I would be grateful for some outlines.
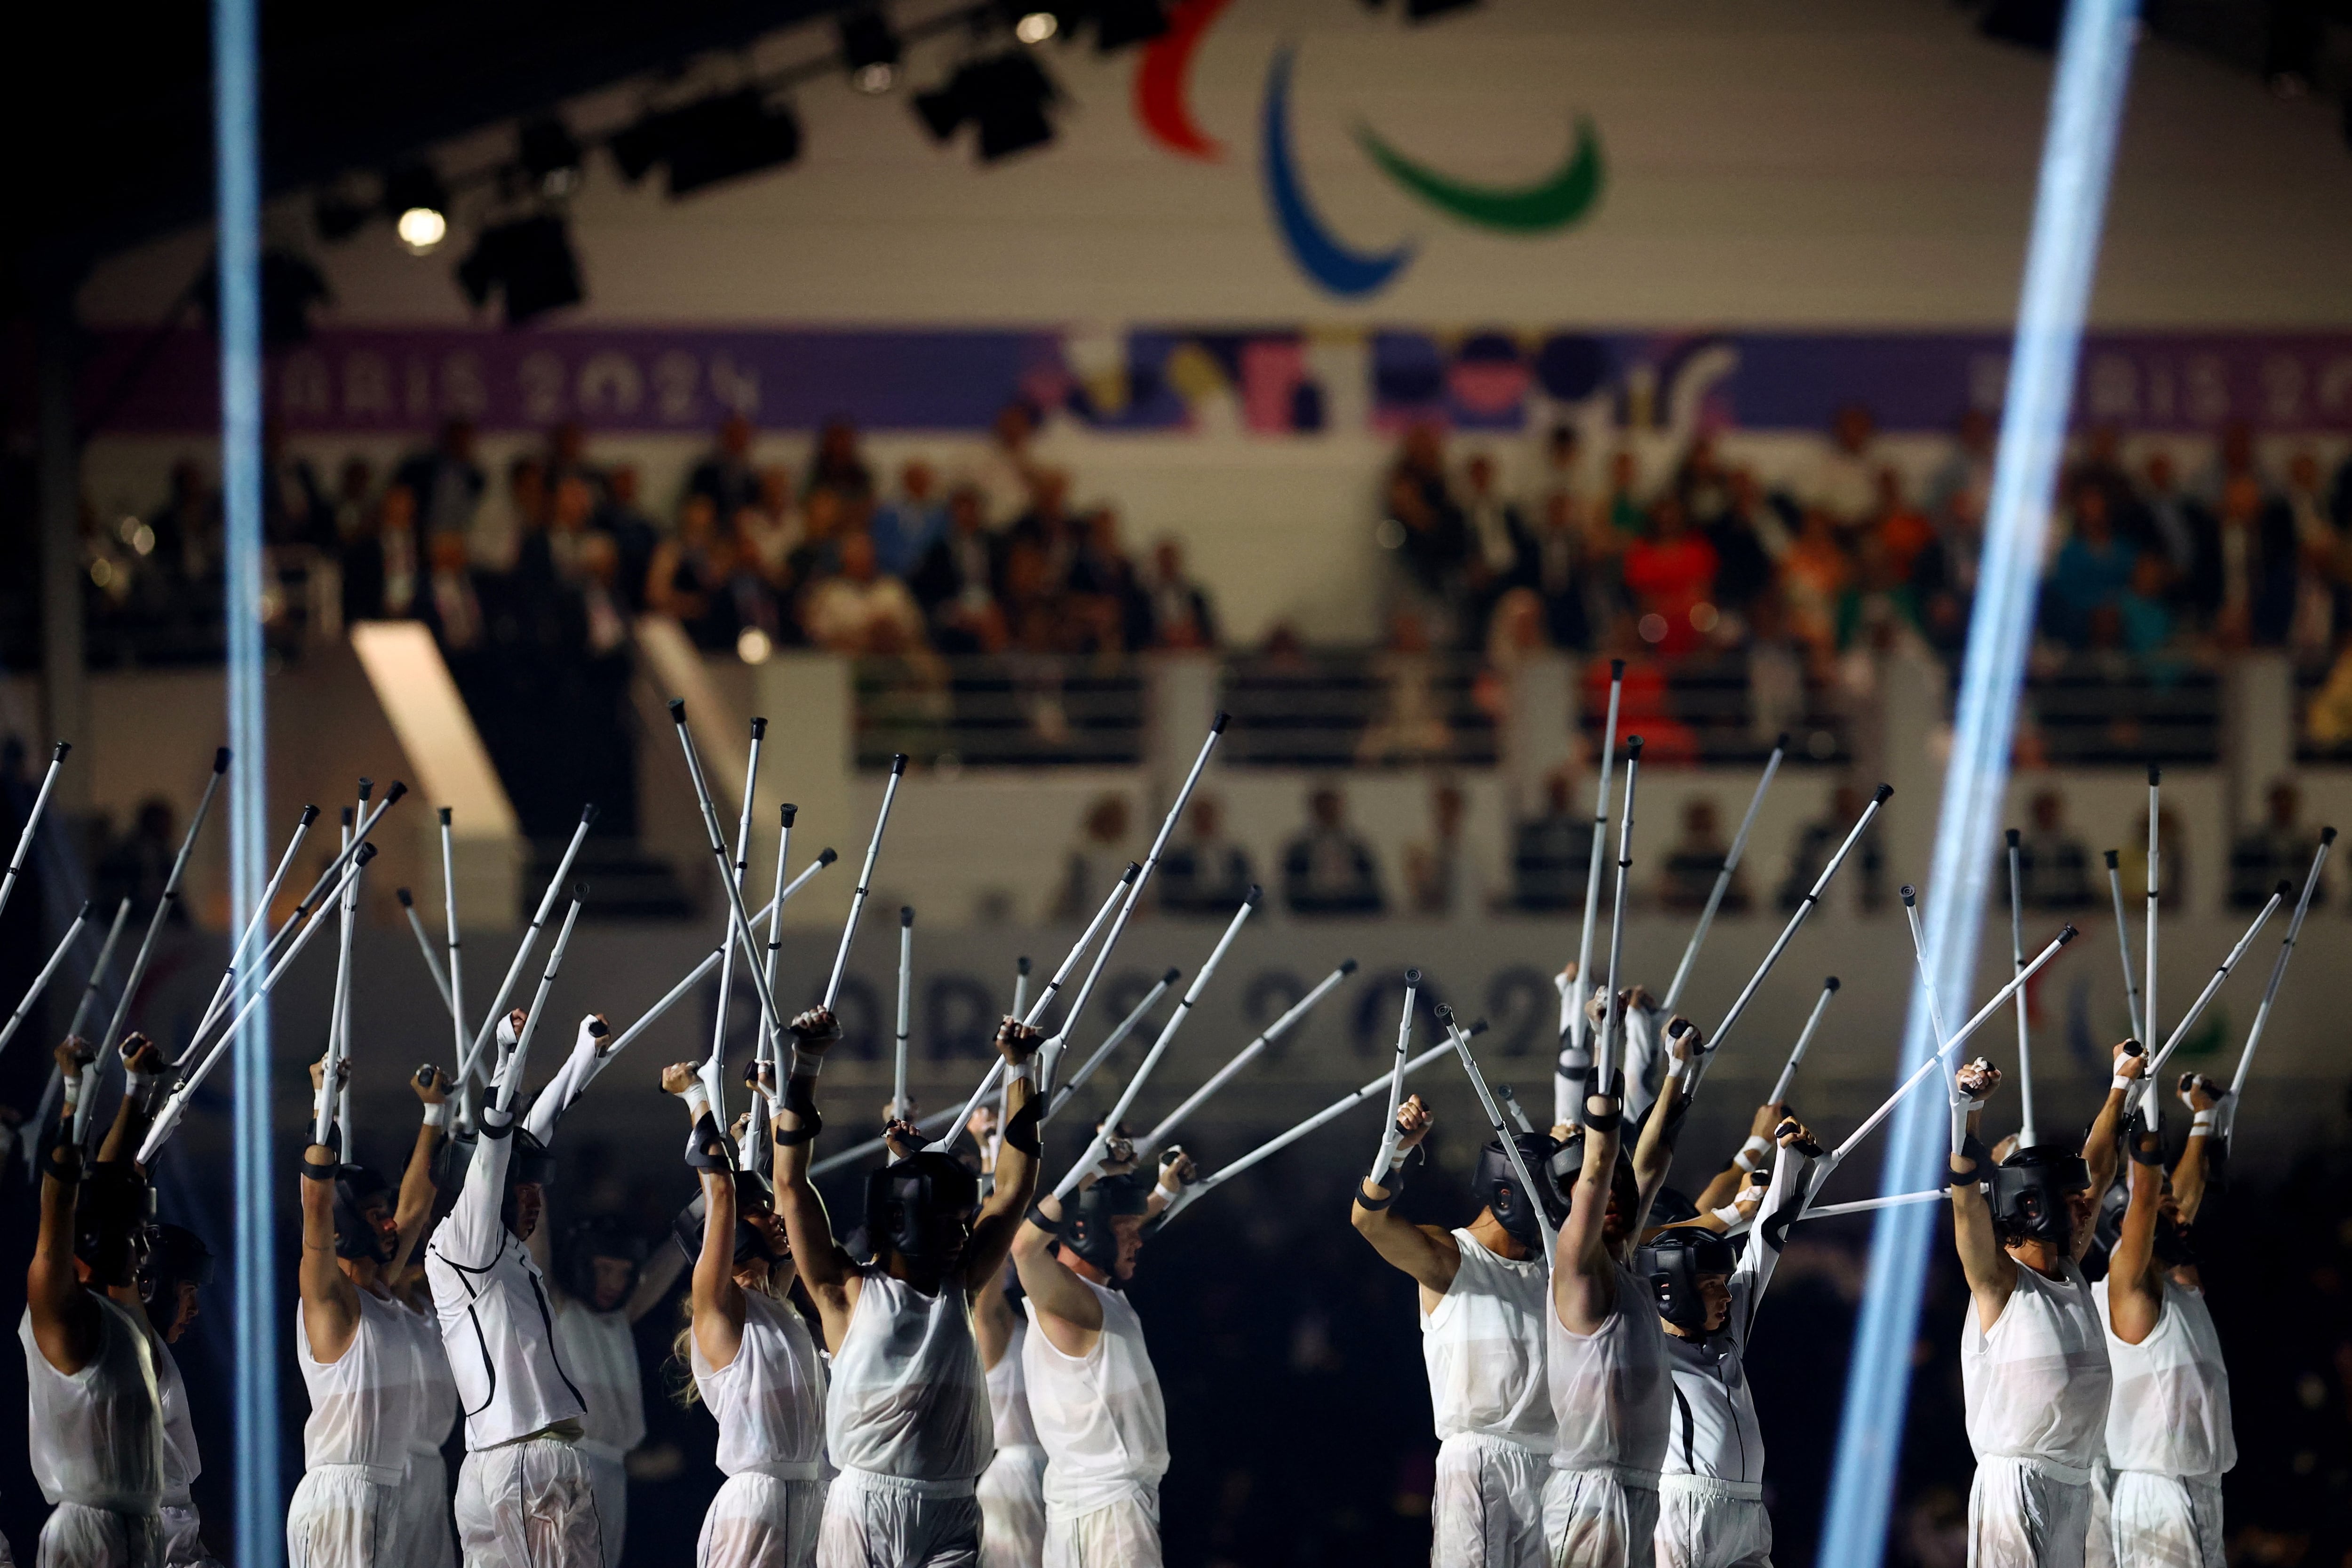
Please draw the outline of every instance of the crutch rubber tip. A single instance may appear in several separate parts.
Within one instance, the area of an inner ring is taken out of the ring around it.
[[[379,847],[374,842],[371,841],[362,845],[352,862],[356,866],[363,866],[367,864],[375,857]]]
[[[1023,975],[1030,974],[1032,968],[1032,959],[1026,954],[1020,956],[1016,962],[1016,973]]]
[[[902,906],[899,915],[902,928],[911,928],[915,921],[915,911],[911,906]]]
[[[751,721],[751,738],[755,741],[763,740],[769,722],[764,717],[755,716]]]
[[[91,900],[85,900],[82,903],[76,918],[78,921],[87,920],[92,912],[95,907],[95,901]]]
[[[2008,847],[2011,849],[2017,849],[2020,846],[2021,835],[2019,829],[2011,827],[2005,830],[2005,841]]]
[[[797,812],[797,805],[791,803],[784,803],[780,805],[780,820],[782,827],[790,828],[794,825]]]
[[[1420,984],[1422,977],[1421,973],[1417,968],[1410,968],[1404,972],[1403,980],[1407,985],[1416,987]]]
[[[2111,870],[2116,869],[2118,866],[2119,852],[2114,848],[2109,848],[2104,851],[2104,858],[2106,867]]]
[[[1454,1016],[1453,1009],[1448,1004],[1439,1003],[1433,1010],[1434,1016],[1441,1026],[1450,1028],[1454,1022]]]
[[[2282,879],[2276,883],[2274,890],[2275,894],[2282,899],[2291,894],[2294,889],[2291,881]]]
[[[2324,844],[2332,844],[2336,839],[2337,831],[2333,826],[2323,827],[2320,841]]]
[[[450,807],[445,806],[437,808],[436,815],[439,823],[445,827],[450,826],[452,819],[452,811]]]
[[[1211,727],[1211,733],[1221,735],[1229,723],[1230,715],[1227,711],[1221,710],[1214,714]]]
[[[314,804],[305,805],[299,820],[302,827],[307,828],[314,823],[319,814],[319,807]]]
[[[1638,735],[1629,736],[1626,743],[1628,762],[1638,762],[1643,746],[1643,738]]]
[[[1490,1026],[1488,1020],[1483,1017],[1475,1021],[1465,1034],[1465,1037],[1475,1038],[1479,1035],[1487,1031]]]
[[[225,773],[231,761],[231,752],[228,747],[223,746],[216,749],[215,756],[213,763],[212,772],[216,774]]]
[[[388,786],[382,804],[387,807],[404,796],[408,791],[408,787],[404,781],[395,780]]]
[[[1612,681],[1622,680],[1626,665],[1626,661],[1622,658],[1611,659],[1611,675]]]
[[[1894,787],[1889,784],[1882,783],[1874,792],[1874,804],[1882,805],[1894,794]]]
[[[586,1024],[587,1031],[592,1037],[603,1038],[610,1033],[609,1026],[602,1018],[593,1018]]]
[[[681,698],[674,698],[668,701],[667,707],[674,722],[682,727],[686,724],[685,700]]]
[[[590,884],[584,879],[575,883],[572,891],[572,898],[575,902],[584,902],[589,895]]]
[[[1244,906],[1254,909],[1258,906],[1263,897],[1263,889],[1257,884],[1253,883],[1248,888],[1242,901]]]
[[[373,787],[373,780],[365,776],[361,776],[358,780],[358,797],[362,805],[371,797]]]
[[[1349,957],[1342,961],[1339,967],[1339,973],[1343,976],[1351,975],[1359,967],[1359,963],[1356,959]]]
[[[72,742],[60,741],[57,742],[53,753],[52,763],[62,763],[72,749]]]
[[[830,846],[819,851],[816,864],[828,867],[838,859],[837,852]]]
[[[1774,748],[1775,752],[1786,752],[1790,739],[1790,733],[1782,731],[1776,738]]]
[[[1916,890],[1913,885],[1906,884],[1899,889],[1899,895],[1902,902],[1907,908],[1915,907],[1916,900]]]
[[[1171,986],[1177,983],[1181,973],[1180,968],[1171,966],[1164,972],[1161,981],[1162,984]]]
[[[414,903],[412,890],[404,886],[395,889],[396,900],[404,909],[413,908]]]
[[[2123,1042],[2123,1051],[2126,1056],[2135,1057],[2144,1054],[2144,1047],[2137,1038],[2130,1038]]]
[[[2077,928],[2070,922],[2063,927],[2056,940],[2062,945],[2070,942],[2078,933]]]
[[[890,772],[893,777],[902,776],[905,773],[908,759],[906,753],[894,753],[891,763]]]
[[[2152,763],[2147,767],[2147,783],[2152,787],[2158,785],[2160,782],[2160,767]]]
[[[1121,880],[1123,884],[1132,884],[1140,875],[1142,868],[1139,863],[1130,861],[1122,874]]]
[[[348,830],[353,826],[354,820],[353,807],[346,806],[340,809],[340,822],[341,826]]]
[[[1841,982],[1837,976],[1828,976],[1825,982],[1825,990],[1834,993],[1841,988]]]

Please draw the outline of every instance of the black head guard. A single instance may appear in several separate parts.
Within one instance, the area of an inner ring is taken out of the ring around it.
[[[1706,1276],[1728,1277],[1736,1262],[1733,1248],[1724,1237],[1699,1226],[1681,1226],[1660,1231],[1652,1240],[1635,1249],[1633,1268],[1636,1276],[1651,1283],[1660,1317],[1688,1332],[1705,1332],[1708,1310],[1698,1283]]]
[[[179,1286],[186,1284],[201,1288],[213,1282],[215,1260],[204,1241],[194,1231],[173,1224],[157,1225],[139,1278],[142,1300],[169,1307],[174,1305]]]
[[[2021,1147],[1992,1167],[1990,1177],[1992,1216],[1997,1230],[2005,1241],[2031,1239],[2050,1242],[2063,1247],[2072,1242],[2073,1226],[2067,1197],[2089,1190],[2089,1173],[2082,1156],[2051,1146]]]
[[[155,1205],[153,1191],[131,1161],[100,1161],[89,1167],[79,1185],[76,1200],[74,1246],[75,1255],[90,1267],[99,1285],[110,1287],[131,1284],[152,1243]]]
[[[1061,1246],[1104,1273],[1112,1289],[1122,1285],[1117,1271],[1119,1248],[1114,1220],[1120,1215],[1145,1215],[1154,1183],[1139,1174],[1131,1173],[1100,1178],[1077,1195],[1061,1230]]]
[[[364,1214],[369,1205],[381,1203],[388,1212],[394,1205],[394,1190],[381,1174],[363,1165],[347,1163],[340,1166],[334,1183],[333,1213],[336,1254],[341,1258],[390,1263],[396,1251],[397,1238],[384,1227],[370,1223]]]
[[[878,1253],[893,1249],[913,1263],[944,1265],[961,1252],[980,1204],[978,1177],[964,1164],[946,1153],[925,1150],[876,1170],[868,1182],[866,1216],[869,1240]]]
[[[1551,1166],[1562,1148],[1545,1133],[1512,1133],[1519,1153],[1538,1184],[1550,1184],[1549,1190],[1538,1190],[1531,1203],[1502,1142],[1490,1141],[1481,1151],[1471,1178],[1472,1192],[1521,1247],[1539,1248],[1543,1231],[1559,1229],[1570,1212],[1565,1189]]]
[[[775,1262],[779,1258],[769,1247],[763,1236],[740,1216],[748,1208],[773,1209],[773,1191],[770,1178],[757,1172],[740,1170],[733,1173],[739,1211],[733,1236],[732,1267],[740,1268],[754,1260]],[[690,1265],[700,1256],[707,1216],[707,1203],[699,1192],[673,1219],[672,1233]]]
[[[629,1279],[621,1295],[624,1303],[635,1287],[649,1251],[644,1236],[617,1216],[601,1215],[578,1220],[564,1229],[553,1255],[561,1285],[574,1300],[593,1309],[596,1292],[596,1258],[610,1258],[626,1262],[630,1268]]]

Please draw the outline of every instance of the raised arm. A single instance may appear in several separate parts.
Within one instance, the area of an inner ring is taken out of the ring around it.
[[[730,1366],[740,1351],[747,1309],[743,1292],[734,1278],[734,1239],[737,1218],[737,1202],[729,1141],[718,1131],[696,1063],[683,1061],[662,1069],[661,1089],[683,1101],[690,1127],[687,1161],[698,1173],[705,1206],[703,1235],[691,1276],[692,1331],[697,1351],[714,1370]]]
[[[993,1370],[1008,1352],[1020,1318],[1007,1297],[1002,1273],[986,1283],[971,1299],[974,1328],[984,1370]]]
[[[1398,1112],[1397,1161],[1386,1184],[1360,1181],[1350,1211],[1350,1222],[1384,1260],[1406,1274],[1433,1297],[1442,1297],[1449,1289],[1460,1268],[1460,1247],[1449,1231],[1409,1223],[1390,1206],[1404,1186],[1405,1156],[1423,1143],[1433,1126],[1433,1115],[1416,1094],[1407,1099]]]
[[[125,1068],[125,1090],[98,1155],[101,1163],[127,1158],[141,1146],[150,1122],[152,1106],[160,1093],[164,1065],[160,1049],[145,1035],[134,1032],[124,1038],[120,1047]]]
[[[98,1352],[101,1330],[97,1307],[79,1283],[73,1247],[76,1205],[83,1172],[80,1147],[71,1134],[77,1094],[85,1069],[96,1053],[79,1038],[68,1038],[53,1053],[63,1081],[65,1100],[61,1120],[54,1128],[36,1129],[35,1136],[47,1136],[51,1146],[44,1152],[37,1238],[26,1279],[28,1313],[36,1342],[45,1360],[58,1372],[70,1377],[79,1373]]]
[[[2179,1079],[2178,1092],[2192,1114],[2191,1129],[2181,1157],[2172,1171],[2171,1184],[2183,1228],[2193,1224],[2206,1190],[2215,1110],[2229,1089],[2200,1073],[2188,1072]]]
[[[455,1205],[435,1233],[434,1247],[452,1263],[470,1268],[485,1268],[499,1255],[509,1237],[501,1209],[517,1124],[510,1111],[499,1112],[493,1099],[483,1103],[479,1114],[478,1139]],[[518,1008],[499,1026],[499,1043],[503,1051],[510,1051],[524,1014]]]
[[[386,1278],[396,1280],[405,1271],[431,1218],[436,1194],[431,1166],[443,1141],[446,1138],[450,1110],[447,1095],[454,1087],[450,1074],[428,1063],[412,1076],[411,1086],[423,1106],[423,1117],[397,1191],[395,1213],[397,1237],[395,1255]]]
[[[1704,1047],[1702,1032],[1678,1014],[1667,1025],[1668,1073],[1658,1100],[1652,1106],[1638,1138],[1633,1162],[1636,1182],[1637,1213],[1629,1218],[1637,1231],[1644,1222],[1658,1191],[1664,1186],[1673,1161],[1680,1114],[1688,1102]],[[1636,988],[1628,1001],[1637,998],[1646,994]]]
[[[1751,1173],[1761,1168],[1775,1144],[1776,1131],[1787,1116],[1784,1106],[1769,1102],[1759,1106],[1751,1118],[1750,1132],[1742,1147],[1692,1200],[1703,1215],[1735,1203]]]
[[[2128,1104],[2146,1068],[2147,1058],[2138,1041],[2127,1038],[2113,1048],[2114,1069],[2109,1090],[2088,1131],[2081,1152],[2088,1170],[2091,1193],[2104,1194],[2115,1180],[2123,1120]],[[2092,1237],[2088,1227],[2084,1227],[2075,1256],[2079,1259]]]
[[[979,1212],[959,1270],[967,1291],[975,1291],[1004,1268],[1038,1185],[1041,1148],[1038,1121],[1043,1102],[1034,1098],[1030,1065],[1044,1037],[1041,1031],[1007,1016],[998,1028],[994,1043],[1007,1064],[1004,1105],[1005,1123],[996,1158],[993,1190]]]
[[[1949,1156],[1956,1245],[1982,1331],[1989,1331],[1999,1319],[2016,1283],[2016,1265],[2000,1246],[1988,1204],[1979,1185],[1990,1161],[1979,1138],[1983,1102],[1998,1087],[2001,1074],[1981,1057],[1959,1070],[1958,1083],[1969,1100],[1966,1148]]]
[[[614,1037],[602,1014],[585,1016],[578,1027],[572,1050],[533,1102],[525,1127],[544,1145],[552,1142],[559,1119],[582,1091],[603,1047]]]
[[[796,1274],[817,1308],[828,1351],[839,1351],[860,1282],[853,1261],[835,1239],[822,1199],[808,1178],[811,1147],[823,1124],[814,1099],[814,1088],[828,1051],[840,1036],[839,1023],[829,1010],[815,1006],[795,1016],[789,1025],[794,1042],[784,1094],[773,1121],[773,1174],[777,1212],[784,1222]]]
[[[1746,1246],[1733,1272],[1736,1291],[1741,1279],[1746,1279],[1744,1308],[1748,1320],[1740,1325],[1743,1335],[1752,1324],[1754,1314],[1780,1259],[1790,1225],[1794,1222],[1813,1166],[1824,1152],[1803,1126],[1794,1119],[1784,1119],[1774,1128],[1774,1142],[1778,1149],[1769,1182],[1764,1186]]]
[[[2161,1284],[2150,1268],[2162,1197],[2163,1173],[2161,1138],[2133,1113],[2126,1133],[2131,1164],[2129,1198],[2116,1243],[2110,1255],[2107,1281],[2111,1323],[2117,1337],[2131,1344],[2141,1344],[2158,1325],[2161,1310]]]
[[[1012,1257],[1033,1310],[1034,1323],[1058,1352],[1076,1358],[1088,1354],[1104,1322],[1101,1304],[1091,1289],[1060,1259],[1056,1245],[1065,1214],[1060,1199],[1046,1193],[1031,1206],[1015,1237]],[[1080,1182],[1081,1194],[1104,1175],[1125,1174],[1136,1163],[1132,1145],[1125,1139],[1113,1139],[1108,1153]]]
[[[1584,1151],[1568,1215],[1559,1231],[1552,1282],[1555,1310],[1562,1326],[1576,1334],[1597,1332],[1613,1308],[1616,1295],[1615,1264],[1605,1245],[1607,1211],[1622,1131],[1622,1072],[1614,1075],[1608,1092],[1587,1093]]]
[[[314,1143],[304,1151],[299,1185],[302,1236],[298,1278],[302,1326],[313,1360],[329,1364],[341,1361],[356,1334],[361,1310],[356,1286],[337,1263],[334,1215],[335,1184],[341,1163],[333,1149]]]

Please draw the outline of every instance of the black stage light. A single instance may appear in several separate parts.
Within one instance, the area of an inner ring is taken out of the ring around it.
[[[894,85],[902,51],[901,42],[879,10],[866,9],[845,15],[838,25],[842,54],[854,88],[869,95],[886,92]]]
[[[1097,42],[1098,52],[1107,53],[1135,44],[1158,38],[1168,31],[1168,21],[1160,0],[1097,0]]]
[[[749,89],[706,100],[680,111],[667,149],[667,191],[675,198],[714,184],[793,162],[799,154],[803,137],[799,121],[789,107],[768,105],[759,89]]]
[[[1045,110],[1060,98],[1056,87],[1026,50],[1016,49],[970,64],[958,73],[968,114],[978,127],[978,155],[985,163],[1052,141],[1055,132]]]
[[[424,255],[435,248],[448,233],[450,203],[446,186],[428,163],[415,163],[393,167],[383,175],[382,208],[392,219],[400,240],[414,254]]]
[[[1405,16],[1408,22],[1416,23],[1455,10],[1476,5],[1479,0],[1406,0]]]
[[[667,158],[677,125],[688,110],[676,109],[664,110],[649,110],[631,125],[614,133],[608,142],[609,150],[625,180],[633,185]]]
[[[323,191],[314,200],[314,223],[321,237],[329,242],[341,242],[357,233],[373,215],[373,209],[332,191]]]
[[[482,233],[471,252],[457,266],[457,277],[465,292],[478,307],[487,304],[493,292],[501,295],[506,323],[518,326],[547,311],[579,303],[584,297],[577,264],[563,220],[551,215],[541,215],[490,227]]]
[[[966,65],[939,87],[915,95],[912,107],[933,138],[944,142],[971,115],[968,94],[972,68]]]
[[[524,122],[518,131],[519,160],[539,193],[549,197],[567,195],[577,184],[583,159],[582,147],[560,119],[550,116]]]

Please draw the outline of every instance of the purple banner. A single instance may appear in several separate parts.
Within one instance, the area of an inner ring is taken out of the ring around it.
[[[604,432],[703,432],[733,411],[767,428],[809,428],[839,415],[867,429],[979,431],[1016,395],[1104,430],[1182,431],[1209,395],[1237,397],[1248,430],[1269,435],[1322,430],[1330,392],[1315,382],[1304,329],[1139,329],[1108,348],[1125,363],[1076,372],[1059,331],[646,329],[499,331],[450,329],[330,331],[270,358],[268,411],[290,432],[413,435],[453,416],[491,430],[540,429],[568,419]],[[1821,428],[1845,402],[1870,405],[1883,429],[1947,429],[1966,408],[1997,408],[2005,381],[2009,339],[1998,333],[1435,332],[1402,327],[1367,333],[1370,405],[1380,428],[1428,418],[1462,429],[1517,431],[1559,404],[1607,397],[1628,427]],[[2352,429],[2352,334],[2093,334],[2083,353],[2075,419],[2142,430],[2204,433],[2234,419],[2268,430]],[[107,432],[195,434],[217,427],[216,364],[208,335],[176,333],[151,354],[142,333],[105,333],[84,383],[83,407]]]

